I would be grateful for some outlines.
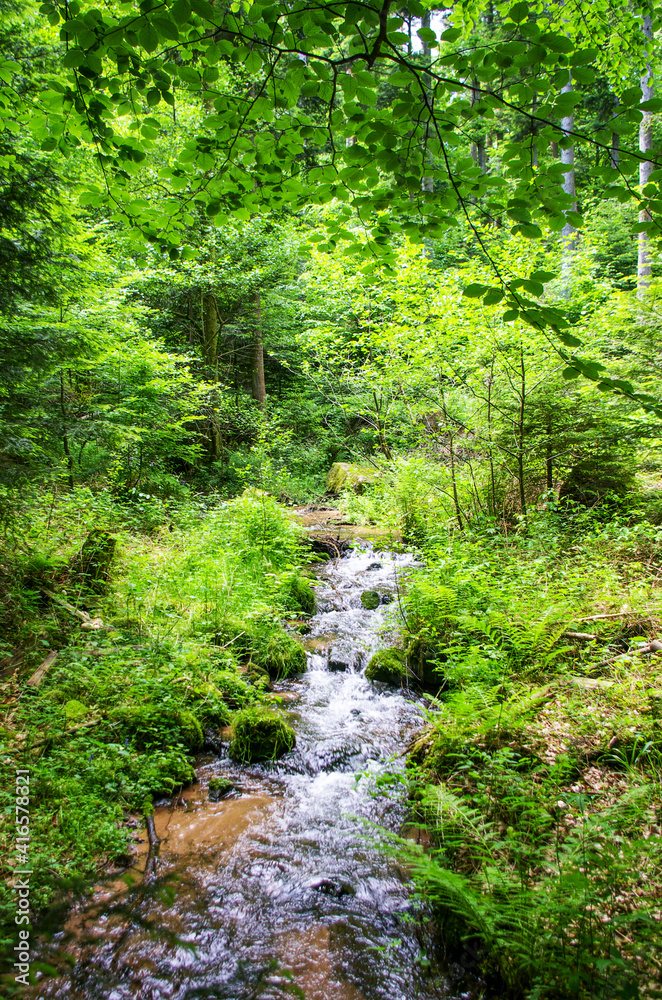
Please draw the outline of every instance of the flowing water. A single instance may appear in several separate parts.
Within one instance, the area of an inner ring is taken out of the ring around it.
[[[131,888],[112,886],[72,916],[50,945],[51,952],[67,952],[76,963],[66,975],[41,980],[34,997],[97,1000],[207,999],[212,1000],[426,1000],[448,994],[448,985],[434,984],[421,957],[422,942],[401,870],[371,843],[372,822],[397,830],[403,819],[403,801],[375,794],[374,776],[403,765],[402,752],[423,718],[416,698],[368,682],[363,675],[370,653],[383,644],[399,572],[411,563],[411,556],[380,553],[365,545],[319,570],[318,611],[310,623],[308,671],[300,678],[274,685],[298,737],[295,750],[272,767],[235,768],[225,756],[204,759],[198,771],[199,780],[175,807],[157,809],[155,823],[162,842],[156,865]],[[207,796],[208,781],[218,775],[234,780],[241,791],[214,804]],[[385,601],[373,611],[363,609],[359,595],[366,589],[378,591]]]

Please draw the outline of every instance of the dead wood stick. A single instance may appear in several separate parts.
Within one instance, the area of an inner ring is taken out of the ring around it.
[[[81,628],[88,631],[95,631],[108,628],[103,622],[101,618],[93,618],[86,612],[76,608],[58,595],[45,588],[41,588],[43,593],[55,603],[59,605],[81,620]]]
[[[565,631],[567,632],[562,633],[562,637],[572,639],[588,641],[596,640],[598,638],[597,634],[592,633],[588,633],[569,631]]]
[[[615,618],[648,614],[658,614],[659,612],[654,609],[645,609],[641,611],[623,611],[615,613],[602,614],[574,619],[576,622],[586,622],[610,619]]]
[[[58,651],[51,651],[45,659],[30,678],[25,682],[30,686],[38,686],[48,670],[58,657]]]

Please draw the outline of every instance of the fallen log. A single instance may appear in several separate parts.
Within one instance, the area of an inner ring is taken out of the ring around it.
[[[29,686],[38,686],[50,667],[58,657],[58,651],[54,651],[49,654],[32,675],[25,683]]]

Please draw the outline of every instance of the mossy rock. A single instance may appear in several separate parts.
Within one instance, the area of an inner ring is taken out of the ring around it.
[[[208,682],[203,682],[195,687],[189,697],[192,710],[203,727],[213,727],[218,728],[229,725],[231,718],[231,713],[225,701],[221,690],[213,684]]]
[[[273,635],[268,642],[263,655],[257,658],[258,665],[264,666],[273,680],[279,680],[302,673],[306,670],[307,660],[304,647],[294,638],[283,631]]]
[[[408,677],[404,654],[400,649],[381,649],[372,656],[366,669],[366,678],[371,681],[377,681],[393,685],[400,686]]]
[[[327,492],[335,495],[339,494],[344,490],[350,489],[359,494],[363,492],[366,485],[371,485],[377,480],[377,474],[374,468],[357,466],[350,463],[339,462],[333,464],[327,476],[326,487]]]
[[[299,574],[295,574],[287,585],[285,591],[285,596],[288,603],[288,609],[297,610],[310,615],[314,614],[316,607],[316,600],[314,591],[309,582],[303,578]]]
[[[258,691],[262,691],[269,686],[271,679],[268,671],[263,667],[257,664],[250,662],[247,666],[244,675],[247,683],[254,689],[258,689]]]
[[[293,749],[297,740],[294,731],[277,713],[260,708],[244,710],[236,715],[232,727],[233,736],[228,749],[231,760],[242,764],[263,762],[277,759]]]
[[[241,708],[254,699],[254,692],[248,682],[232,670],[221,670],[212,673],[212,680],[226,705],[233,709]]]
[[[200,723],[192,711],[147,703],[139,706],[123,706],[109,713],[109,719],[120,724],[121,729],[130,738],[137,749],[182,745],[193,751],[201,750],[203,743],[203,733]]]
[[[360,598],[363,608],[369,610],[375,610],[380,604],[380,596],[378,592],[373,590],[367,590],[362,592]]]
[[[110,570],[116,547],[116,540],[108,531],[101,529],[93,529],[89,533],[79,552],[74,556],[70,563],[69,570],[72,578],[78,580],[81,585],[93,593],[103,594],[110,577]]]
[[[208,788],[209,800],[216,801],[236,790],[235,783],[224,777],[210,779]]]
[[[445,686],[445,680],[438,666],[437,662],[441,657],[421,640],[415,638],[406,649],[405,658],[410,680],[417,686],[427,689],[438,690]]]
[[[67,719],[72,722],[78,721],[84,717],[89,713],[90,709],[78,700],[74,699],[70,699],[63,705],[62,709]]]

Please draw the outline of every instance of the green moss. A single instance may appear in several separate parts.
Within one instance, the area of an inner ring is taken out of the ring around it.
[[[407,671],[403,651],[396,649],[383,649],[375,653],[371,658],[366,671],[366,678],[371,681],[378,681],[399,686],[407,677]]]
[[[88,714],[89,708],[79,701],[75,699],[71,699],[64,704],[62,709],[66,717],[70,721],[78,721]]]
[[[215,685],[220,692],[224,702],[232,709],[240,708],[254,699],[254,693],[250,686],[244,679],[234,672],[229,670],[217,671],[212,675],[212,679]]]
[[[279,680],[304,672],[307,664],[306,654],[302,645],[295,639],[283,631],[273,635],[267,644],[264,654],[255,658],[258,666],[264,666],[272,679]]]
[[[378,592],[373,590],[367,590],[361,593],[361,602],[363,607],[368,610],[375,610],[380,604],[380,596]]]
[[[210,779],[208,787],[209,798],[213,800],[217,800],[235,790],[235,786],[233,782],[228,779],[223,777]]]
[[[332,465],[327,477],[326,488],[328,493],[337,494],[346,489],[352,489],[358,493],[362,493],[365,486],[374,483],[377,478],[377,474],[373,468],[352,465],[351,463],[339,462]]]
[[[189,698],[189,702],[195,715],[202,725],[206,727],[220,727],[228,725],[231,720],[231,713],[225,701],[221,690],[212,683],[204,682],[195,687]]]
[[[277,759],[294,748],[296,740],[294,730],[277,714],[268,710],[255,708],[242,711],[236,715],[233,724],[233,737],[229,747],[229,755],[233,761],[244,764],[260,762]]]
[[[246,665],[249,671],[256,667],[266,670],[271,679],[281,679],[301,673],[306,669],[306,656],[302,645],[282,628],[274,625],[272,620],[263,618],[241,624],[228,620],[219,627],[216,638],[220,644],[230,643],[239,660]]]
[[[315,593],[309,582],[301,577],[299,574],[295,574],[287,585],[285,593],[289,608],[300,611],[306,614],[314,614],[316,607]]]
[[[148,704],[137,706],[123,706],[109,713],[110,720],[119,725],[121,731],[127,735],[137,749],[159,746],[163,747],[181,745],[193,751],[201,749],[203,742],[203,735],[200,723],[192,711],[179,709],[167,705],[159,706]]]

